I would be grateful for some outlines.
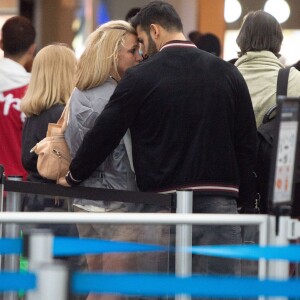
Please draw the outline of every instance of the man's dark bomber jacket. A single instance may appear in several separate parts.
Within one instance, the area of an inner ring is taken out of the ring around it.
[[[237,197],[245,204],[252,202],[252,176],[256,155],[256,125],[251,101],[246,83],[236,67],[216,57],[198,49],[188,42],[174,41],[165,45],[161,51],[139,65],[128,70],[116,89],[105,109],[96,121],[95,126],[86,136],[70,167],[73,179],[85,180],[118,144],[128,128],[130,128],[132,137],[134,165],[138,186],[141,191],[171,191],[184,188],[194,190],[204,194]]]

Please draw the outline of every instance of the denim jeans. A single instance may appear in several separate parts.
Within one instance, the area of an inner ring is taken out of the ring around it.
[[[241,230],[240,226],[234,225],[193,225],[193,246],[204,245],[221,245],[240,244],[242,243],[241,236]],[[237,259],[218,258],[214,257],[197,255],[193,255],[193,273],[213,275],[241,275],[241,261]],[[194,206],[193,213],[202,213],[225,214],[237,214],[237,205],[235,199],[229,197],[209,196],[194,194],[194,201],[193,199]]]
[[[243,244],[246,245],[251,245],[258,244],[259,240],[259,230],[257,225],[249,225],[247,226],[243,226],[242,230],[242,234]],[[247,260],[243,259],[241,264],[241,268],[242,276],[258,276],[258,261],[256,260]]]

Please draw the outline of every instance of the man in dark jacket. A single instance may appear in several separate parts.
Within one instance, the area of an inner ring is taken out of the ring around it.
[[[200,50],[185,38],[179,16],[171,5],[162,1],[153,1],[140,10],[132,22],[137,31],[145,56],[150,57],[137,66],[130,69],[119,83],[106,108],[98,118],[93,129],[87,133],[81,146],[71,164],[66,180],[69,185],[76,185],[89,176],[106,157],[116,147],[128,128],[131,130],[134,165],[138,187],[142,191],[173,192],[179,189],[194,190],[194,199],[193,212],[198,213],[237,213],[237,202],[244,207],[251,207],[253,202],[252,193],[252,171],[254,167],[256,154],[256,126],[250,96],[245,82],[237,69],[230,64],[212,55]],[[216,228],[194,226],[193,244],[235,244],[240,242],[240,226],[220,226]],[[239,261],[213,259],[214,263],[204,263],[198,258],[193,261],[194,271],[210,273],[239,273]]]

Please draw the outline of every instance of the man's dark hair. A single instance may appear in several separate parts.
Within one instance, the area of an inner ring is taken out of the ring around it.
[[[163,1],[152,1],[141,9],[139,13],[131,20],[131,22],[134,28],[140,25],[142,30],[149,33],[151,24],[158,24],[168,31],[178,31],[182,32],[183,28],[181,20],[179,16],[173,6]]]
[[[194,43],[200,49],[210,53],[214,55],[219,57],[221,53],[221,46],[219,38],[215,35],[211,33],[207,33],[207,34],[202,35],[197,38],[196,39]]]
[[[127,12],[127,13],[125,17],[125,19],[127,22],[131,20],[130,19],[134,17],[141,9],[142,8],[136,7],[132,8]]]
[[[265,50],[274,53],[278,57],[280,56],[279,53],[283,39],[282,29],[279,22],[277,21],[275,17],[265,11],[259,10],[260,11],[251,12],[247,14],[245,18],[237,38],[236,41],[241,50],[242,51],[238,53],[239,57],[243,55],[249,51],[261,51]]]
[[[14,16],[5,22],[2,28],[2,41],[4,54],[14,55],[20,55],[25,53],[35,41],[36,33],[35,29],[32,24],[30,20],[24,17],[20,16]]]

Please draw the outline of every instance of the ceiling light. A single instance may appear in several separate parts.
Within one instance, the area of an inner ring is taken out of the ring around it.
[[[264,10],[272,15],[277,19],[279,23],[283,23],[289,18],[290,14],[290,7],[288,3],[284,0],[268,0],[265,5],[264,8]]]
[[[242,12],[242,8],[240,2],[237,0],[225,0],[224,16],[225,20],[227,23],[231,23],[234,22],[240,18]]]

